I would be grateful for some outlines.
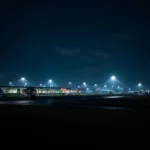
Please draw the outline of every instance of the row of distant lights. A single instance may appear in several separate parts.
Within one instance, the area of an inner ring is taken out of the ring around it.
[[[27,83],[25,78],[23,77],[19,80],[22,81],[24,84],[24,86],[27,86]],[[9,85],[13,85],[13,83],[11,82],[9,82]]]
[[[113,83],[118,80],[116,78],[115,76],[111,76],[110,80],[114,82]],[[143,86],[140,82],[138,85],[138,87],[142,87]],[[86,82],[83,82],[83,86],[87,87],[85,86],[87,86]],[[104,88],[107,88],[107,85],[104,85]],[[95,84],[94,86],[97,87],[99,85]],[[116,87],[119,89],[121,89],[123,89],[119,87],[121,86]],[[73,83],[69,82],[69,86],[70,85]],[[77,87],[80,88],[80,86]],[[89,90],[89,88],[86,89]],[[131,88],[128,89],[131,90]],[[113,89],[113,84],[112,87]]]
[[[24,86],[27,86],[27,82],[26,78],[23,77],[19,80],[22,81],[24,84]],[[51,86],[52,82],[51,78],[48,82],[50,83],[50,87]],[[9,85],[13,85],[13,83],[11,82],[9,82]],[[45,87],[45,84],[44,86],[41,84],[39,85]]]
[[[110,80],[111,79],[112,82],[113,80],[113,83],[118,80],[116,78],[115,76],[111,76]],[[87,87],[85,86],[87,86],[86,82],[83,82],[83,86]],[[142,84],[140,83],[139,82],[138,87],[142,87]],[[117,88],[123,90],[121,89],[124,89],[119,86],[117,86]],[[104,85],[104,88],[107,88],[107,85]],[[94,86],[97,87],[99,85],[95,84]],[[73,83],[69,82],[69,86],[70,85]],[[112,85],[112,89],[114,86],[115,85]],[[80,88],[80,86],[77,87]],[[89,88],[86,89],[89,90]],[[131,88],[128,89],[131,90]]]
[[[27,84],[26,80],[27,82],[26,78],[23,77],[19,80],[22,81],[24,84],[24,86],[27,86]],[[118,80],[116,78],[115,76],[111,76],[110,80],[114,82],[113,83]],[[48,82],[50,85],[51,86],[53,81],[51,80],[52,79],[48,80]],[[87,86],[86,82],[83,82],[83,86],[86,87]],[[139,82],[138,87],[142,87],[142,84],[140,83]],[[9,85],[13,85],[12,82],[9,82]],[[41,88],[43,86],[44,87],[46,86],[41,84],[40,83]],[[93,86],[97,87],[99,85],[96,84]],[[104,88],[107,88],[107,85],[104,85]],[[72,83],[70,82],[67,84],[72,85]],[[119,89],[120,89],[120,86],[116,87]],[[80,88],[80,86],[77,87]],[[112,87],[113,87],[113,86],[112,85]],[[130,88],[129,89],[130,91]]]

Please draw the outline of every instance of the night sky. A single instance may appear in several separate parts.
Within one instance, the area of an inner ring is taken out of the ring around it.
[[[1,39],[0,48],[0,83],[3,84],[9,81],[14,81],[24,76],[28,79],[38,83],[43,82],[47,82],[48,79],[52,79],[62,85],[69,81],[71,81],[78,84],[84,81],[91,83],[91,84],[96,83],[101,84],[108,79],[110,75],[114,74],[126,85],[133,86],[139,82],[141,82],[150,87],[150,61],[149,57],[150,53],[150,28],[149,5],[144,0],[138,1],[119,1],[101,0],[93,1],[72,0],[68,1],[63,0],[47,1],[25,1],[5,0],[4,2],[0,2],[1,19],[0,28],[0,35]]]

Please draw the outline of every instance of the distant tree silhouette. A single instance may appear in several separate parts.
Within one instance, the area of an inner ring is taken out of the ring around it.
[[[0,99],[3,99],[5,96],[3,91],[0,87]]]
[[[0,95],[3,95],[3,91],[0,87]]]
[[[28,89],[23,89],[23,94],[27,94],[26,90]]]
[[[28,96],[30,99],[34,99],[35,98],[36,90],[34,87],[28,87],[25,91],[25,92]]]

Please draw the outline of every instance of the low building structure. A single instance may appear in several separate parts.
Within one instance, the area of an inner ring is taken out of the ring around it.
[[[36,91],[36,95],[38,96],[42,96],[46,95],[44,96],[53,95],[71,95],[69,94],[73,95],[77,95],[81,93],[81,92],[82,91],[69,88],[55,87],[34,87]],[[29,88],[28,87],[16,86],[1,86],[1,90],[2,90],[4,94],[9,94],[13,95],[11,94],[25,95],[25,89]]]

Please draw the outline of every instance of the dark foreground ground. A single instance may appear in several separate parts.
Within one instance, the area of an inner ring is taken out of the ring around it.
[[[134,96],[104,97],[99,97],[95,96],[91,97],[79,97],[72,96],[68,97],[61,97],[57,98],[53,97],[40,100],[34,100],[0,101],[0,128],[21,130],[21,132],[30,130],[30,133],[38,133],[54,134],[63,135],[72,134],[70,135],[79,134],[101,134],[105,133],[110,134],[127,134],[125,133],[132,134],[134,131],[134,134],[139,133],[140,130],[144,133],[148,133],[150,125],[150,96]]]

